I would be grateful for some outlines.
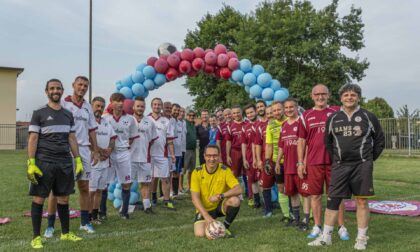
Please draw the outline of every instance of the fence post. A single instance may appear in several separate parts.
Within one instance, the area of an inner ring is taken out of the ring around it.
[[[408,123],[408,156],[411,156],[411,125],[410,118],[409,116],[407,117]]]

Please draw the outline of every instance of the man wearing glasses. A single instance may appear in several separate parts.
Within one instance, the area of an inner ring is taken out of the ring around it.
[[[191,110],[187,112],[186,127],[186,151],[184,157],[184,168],[183,173],[187,175],[187,191],[189,191],[191,183],[191,173],[195,167],[196,165],[196,154],[197,136],[195,123],[194,118],[195,120],[195,112]]]

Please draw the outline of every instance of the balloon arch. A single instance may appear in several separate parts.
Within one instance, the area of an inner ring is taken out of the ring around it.
[[[264,67],[258,64],[253,65],[249,59],[238,59],[237,54],[233,51],[228,51],[226,47],[222,44],[217,44],[214,49],[204,49],[197,47],[193,49],[185,48],[181,52],[176,50],[176,47],[169,43],[164,43],[158,49],[158,57],[149,57],[146,63],[138,65],[134,73],[116,82],[116,90],[129,99],[133,99],[138,96],[146,98],[151,90],[157,89],[167,83],[185,75],[191,77],[195,77],[199,71],[227,80],[234,85],[238,85],[244,88],[251,99],[263,100],[270,104],[275,100],[284,101],[289,95],[288,89],[283,87],[279,80],[273,79],[271,75],[265,71]]]

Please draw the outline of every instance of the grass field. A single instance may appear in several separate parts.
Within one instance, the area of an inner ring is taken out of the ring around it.
[[[231,228],[236,238],[213,241],[194,238],[192,228],[194,210],[189,198],[175,201],[178,211],[172,212],[159,207],[156,208],[157,215],[147,216],[141,212],[136,212],[132,215],[133,219],[126,221],[120,220],[115,209],[109,204],[109,219],[107,223],[96,227],[97,233],[92,235],[82,234],[78,229],[80,219],[71,220],[71,230],[83,237],[83,241],[76,243],[62,242],[56,237],[49,240],[44,244],[44,249],[48,251],[178,251],[312,251],[326,250],[306,247],[308,240],[305,234],[296,230],[284,227],[279,224],[279,214],[274,215],[271,219],[262,219],[260,211],[254,210],[243,204],[238,217]],[[25,153],[18,151],[0,151],[0,217],[12,217],[12,223],[0,226],[0,251],[22,251],[29,250],[32,236],[31,220],[21,216],[24,212],[30,210],[30,198],[27,194],[28,188],[25,172]],[[420,200],[420,158],[411,158],[383,157],[375,163],[375,190],[379,199]],[[369,232],[370,239],[368,247],[370,251],[420,251],[420,217],[406,217],[372,214]],[[353,249],[356,231],[355,214],[348,212],[346,216],[347,227],[351,235],[351,241],[338,241],[336,230],[333,239],[333,246],[329,247],[327,251],[349,251]],[[73,196],[69,207],[78,208],[76,201],[77,197]],[[42,233],[47,225],[44,218]],[[60,229],[58,220],[55,228]]]

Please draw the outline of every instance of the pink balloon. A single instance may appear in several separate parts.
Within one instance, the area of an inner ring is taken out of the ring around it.
[[[161,54],[159,58],[160,59],[164,59],[166,61],[169,55],[165,54]]]
[[[189,61],[185,60],[183,60],[179,65],[179,72],[185,74],[189,73],[191,70],[191,63]]]
[[[179,51],[175,51],[177,52],[172,53],[178,56],[180,59],[181,57],[181,52]]]
[[[169,55],[167,59],[167,61],[169,65],[170,66],[174,68],[178,68],[178,66],[180,62],[180,58],[174,53],[174,54]]]
[[[233,71],[237,69],[238,69],[240,64],[238,59],[236,58],[230,58],[228,62],[228,68]]]
[[[226,49],[225,45],[221,44],[217,44],[214,49],[214,51],[217,55],[222,54],[226,54],[227,52],[227,47]]]
[[[154,67],[156,71],[156,72],[161,73],[165,73],[167,70],[169,66],[167,61],[164,59],[159,59],[155,62]]]
[[[220,70],[220,75],[223,79],[228,80],[231,76],[231,72],[229,68],[225,67]]]
[[[227,57],[228,55],[229,59],[234,58],[238,58],[236,53],[232,51],[228,51],[230,52],[227,52]]]
[[[204,72],[208,74],[209,74],[213,73],[215,68],[214,67],[214,66],[206,64],[204,68]]]
[[[149,59],[148,57],[147,64],[150,66],[154,66],[155,63],[158,59],[155,57],[150,57]]]
[[[217,59],[217,65],[220,67],[224,67],[228,65],[228,61],[229,59],[227,55],[222,53],[223,54],[218,54]]]
[[[196,48],[195,47],[193,51],[194,53],[194,57],[197,58],[204,58],[205,56],[205,52],[203,48],[197,47]]]
[[[205,65],[205,63],[203,59],[201,58],[195,58],[192,62],[192,67],[195,71],[199,71],[203,69]]]
[[[191,62],[194,58],[194,53],[191,49],[187,48],[186,48],[182,50],[181,54],[181,58],[182,60],[186,60]]]
[[[209,48],[210,49],[206,49],[205,52],[206,55],[208,52],[214,52],[214,50]]]
[[[211,65],[215,65],[217,61],[217,57],[215,53],[213,52],[208,52],[205,56],[205,60],[206,64]]]
[[[175,80],[178,76],[178,71],[174,68],[169,68],[166,73],[166,75],[165,75],[167,80],[170,81]]]
[[[133,100],[129,99],[125,99],[123,103],[123,111],[128,114],[132,115],[133,113],[133,109],[132,109],[134,102]]]

